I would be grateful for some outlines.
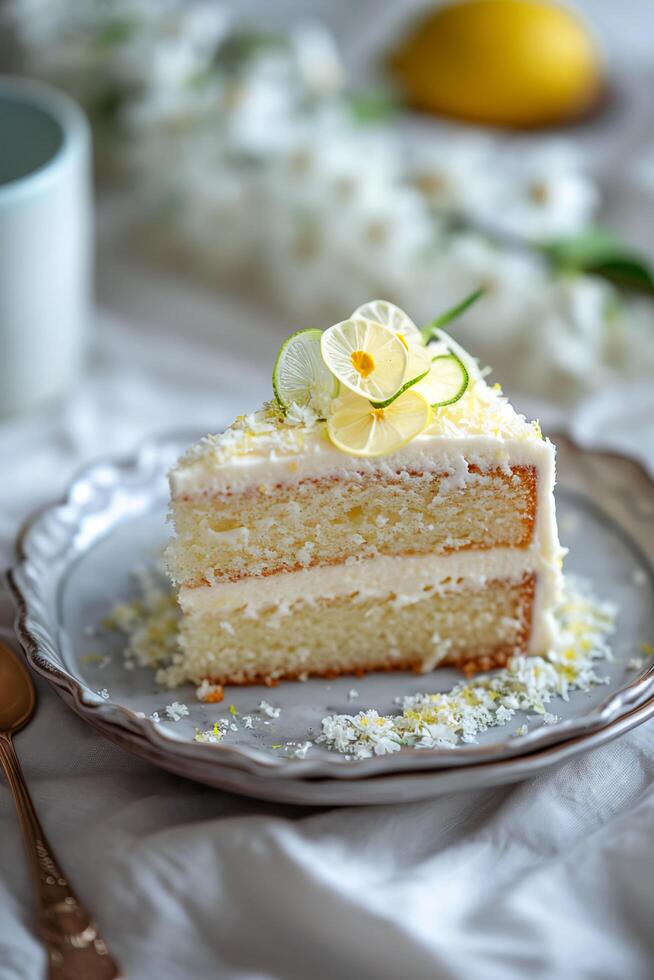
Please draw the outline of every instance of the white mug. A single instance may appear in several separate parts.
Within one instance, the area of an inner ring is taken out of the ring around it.
[[[92,200],[89,127],[81,110],[71,99],[46,84],[12,76],[0,75],[0,416],[39,406],[68,391],[80,369],[90,309],[92,268]]]

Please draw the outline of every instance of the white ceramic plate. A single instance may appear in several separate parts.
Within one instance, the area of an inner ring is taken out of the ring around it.
[[[18,606],[17,630],[30,663],[49,680],[78,713],[120,744],[164,767],[200,781],[260,797],[290,802],[368,803],[421,798],[452,789],[515,780],[614,735],[654,713],[654,670],[628,670],[625,665],[643,642],[654,640],[654,486],[639,465],[618,455],[583,452],[564,438],[559,438],[558,513],[563,542],[571,549],[565,568],[591,579],[598,596],[616,601],[620,607],[613,662],[599,665],[610,682],[552,707],[562,720],[555,726],[535,726],[532,716],[528,735],[515,737],[513,733],[526,719],[517,715],[512,724],[483,733],[478,743],[449,750],[411,750],[354,762],[316,745],[301,761],[272,746],[315,738],[323,715],[371,707],[392,712],[395,697],[419,691],[448,689],[461,675],[443,669],[425,677],[399,673],[281,684],[276,688],[230,688],[222,705],[198,704],[192,688],[157,691],[149,669],[124,670],[120,636],[106,633],[91,637],[87,629],[103,619],[116,601],[135,596],[131,572],[136,565],[156,559],[166,539],[167,469],[195,435],[188,433],[147,443],[129,461],[101,461],[85,469],[72,483],[65,501],[40,512],[23,531],[19,544],[20,560],[8,578]],[[229,732],[220,744],[197,743],[192,738],[197,727],[207,729],[234,704],[240,715],[254,711],[262,698],[283,709],[278,719],[260,718],[253,728]],[[188,704],[190,717],[156,725],[145,716],[175,700]],[[86,660],[90,653],[110,658],[103,668]],[[355,702],[347,699],[352,686],[360,693]],[[109,701],[96,693],[107,688]]]

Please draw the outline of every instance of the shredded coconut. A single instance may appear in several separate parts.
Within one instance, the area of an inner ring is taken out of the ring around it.
[[[165,712],[168,718],[174,722],[178,721],[182,718],[189,715],[189,709],[186,704],[176,701],[165,707]]]
[[[265,700],[261,700],[259,706],[259,710],[270,718],[279,718],[281,711],[281,707],[275,707]]]
[[[332,750],[360,759],[396,751],[403,747],[424,748],[453,747],[461,743],[475,742],[478,734],[490,728],[504,725],[520,710],[532,710],[547,724],[556,724],[558,717],[544,707],[557,696],[567,700],[571,690],[585,690],[607,681],[595,673],[595,661],[612,658],[606,637],[614,630],[615,610],[612,605],[595,599],[579,581],[567,578],[566,592],[557,612],[560,640],[544,657],[514,656],[503,670],[476,676],[472,681],[459,683],[450,692],[417,694],[402,699],[402,713],[393,715],[381,715],[373,709],[354,714],[331,715],[322,720],[322,731],[317,740]],[[528,727],[522,726],[516,734],[526,734]]]
[[[196,729],[194,740],[201,743],[205,742],[212,743],[216,743],[221,741],[224,735],[230,728],[230,721],[227,719],[219,719],[213,723],[212,727],[206,730]]]
[[[293,401],[287,410],[283,420],[284,424],[290,426],[303,426],[309,429],[313,428],[318,421],[318,417],[315,411],[309,406],[299,406]]]

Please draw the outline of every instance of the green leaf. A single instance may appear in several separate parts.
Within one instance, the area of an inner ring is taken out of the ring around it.
[[[104,91],[91,103],[90,108],[93,115],[105,123],[116,123],[121,109],[127,100],[129,93],[120,89],[117,86],[108,88]]]
[[[128,17],[120,17],[108,21],[102,26],[99,33],[96,38],[96,46],[100,49],[106,49],[121,45],[130,39],[137,27],[137,23],[135,19]]]
[[[604,261],[587,270],[606,279],[620,288],[638,291],[654,295],[654,273],[646,261],[636,258],[616,257]]]
[[[590,273],[606,279],[620,288],[637,290],[654,295],[654,271],[646,258],[624,243],[610,231],[600,228],[592,228],[579,234],[553,241],[540,246],[541,250],[550,261],[557,271],[572,273]]]
[[[465,298],[465,299],[455,306],[446,311],[421,329],[422,338],[425,345],[436,336],[438,329],[443,327],[461,315],[479,299],[484,294],[485,290],[482,286]]]
[[[278,50],[286,51],[289,47],[288,39],[282,35],[272,32],[243,29],[228,36],[219,46],[214,56],[214,63],[218,69],[228,74],[238,72],[247,62],[263,53]]]
[[[398,104],[391,96],[383,92],[367,92],[363,91],[351,94],[348,99],[348,106],[355,121],[363,125],[368,125],[386,122],[397,112]]]

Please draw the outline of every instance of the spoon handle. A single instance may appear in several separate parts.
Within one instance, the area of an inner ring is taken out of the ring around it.
[[[118,980],[119,971],[95,925],[80,903],[57,862],[43,831],[33,806],[10,735],[0,732],[0,757],[17,809],[37,888],[41,932],[49,957],[49,980]]]

